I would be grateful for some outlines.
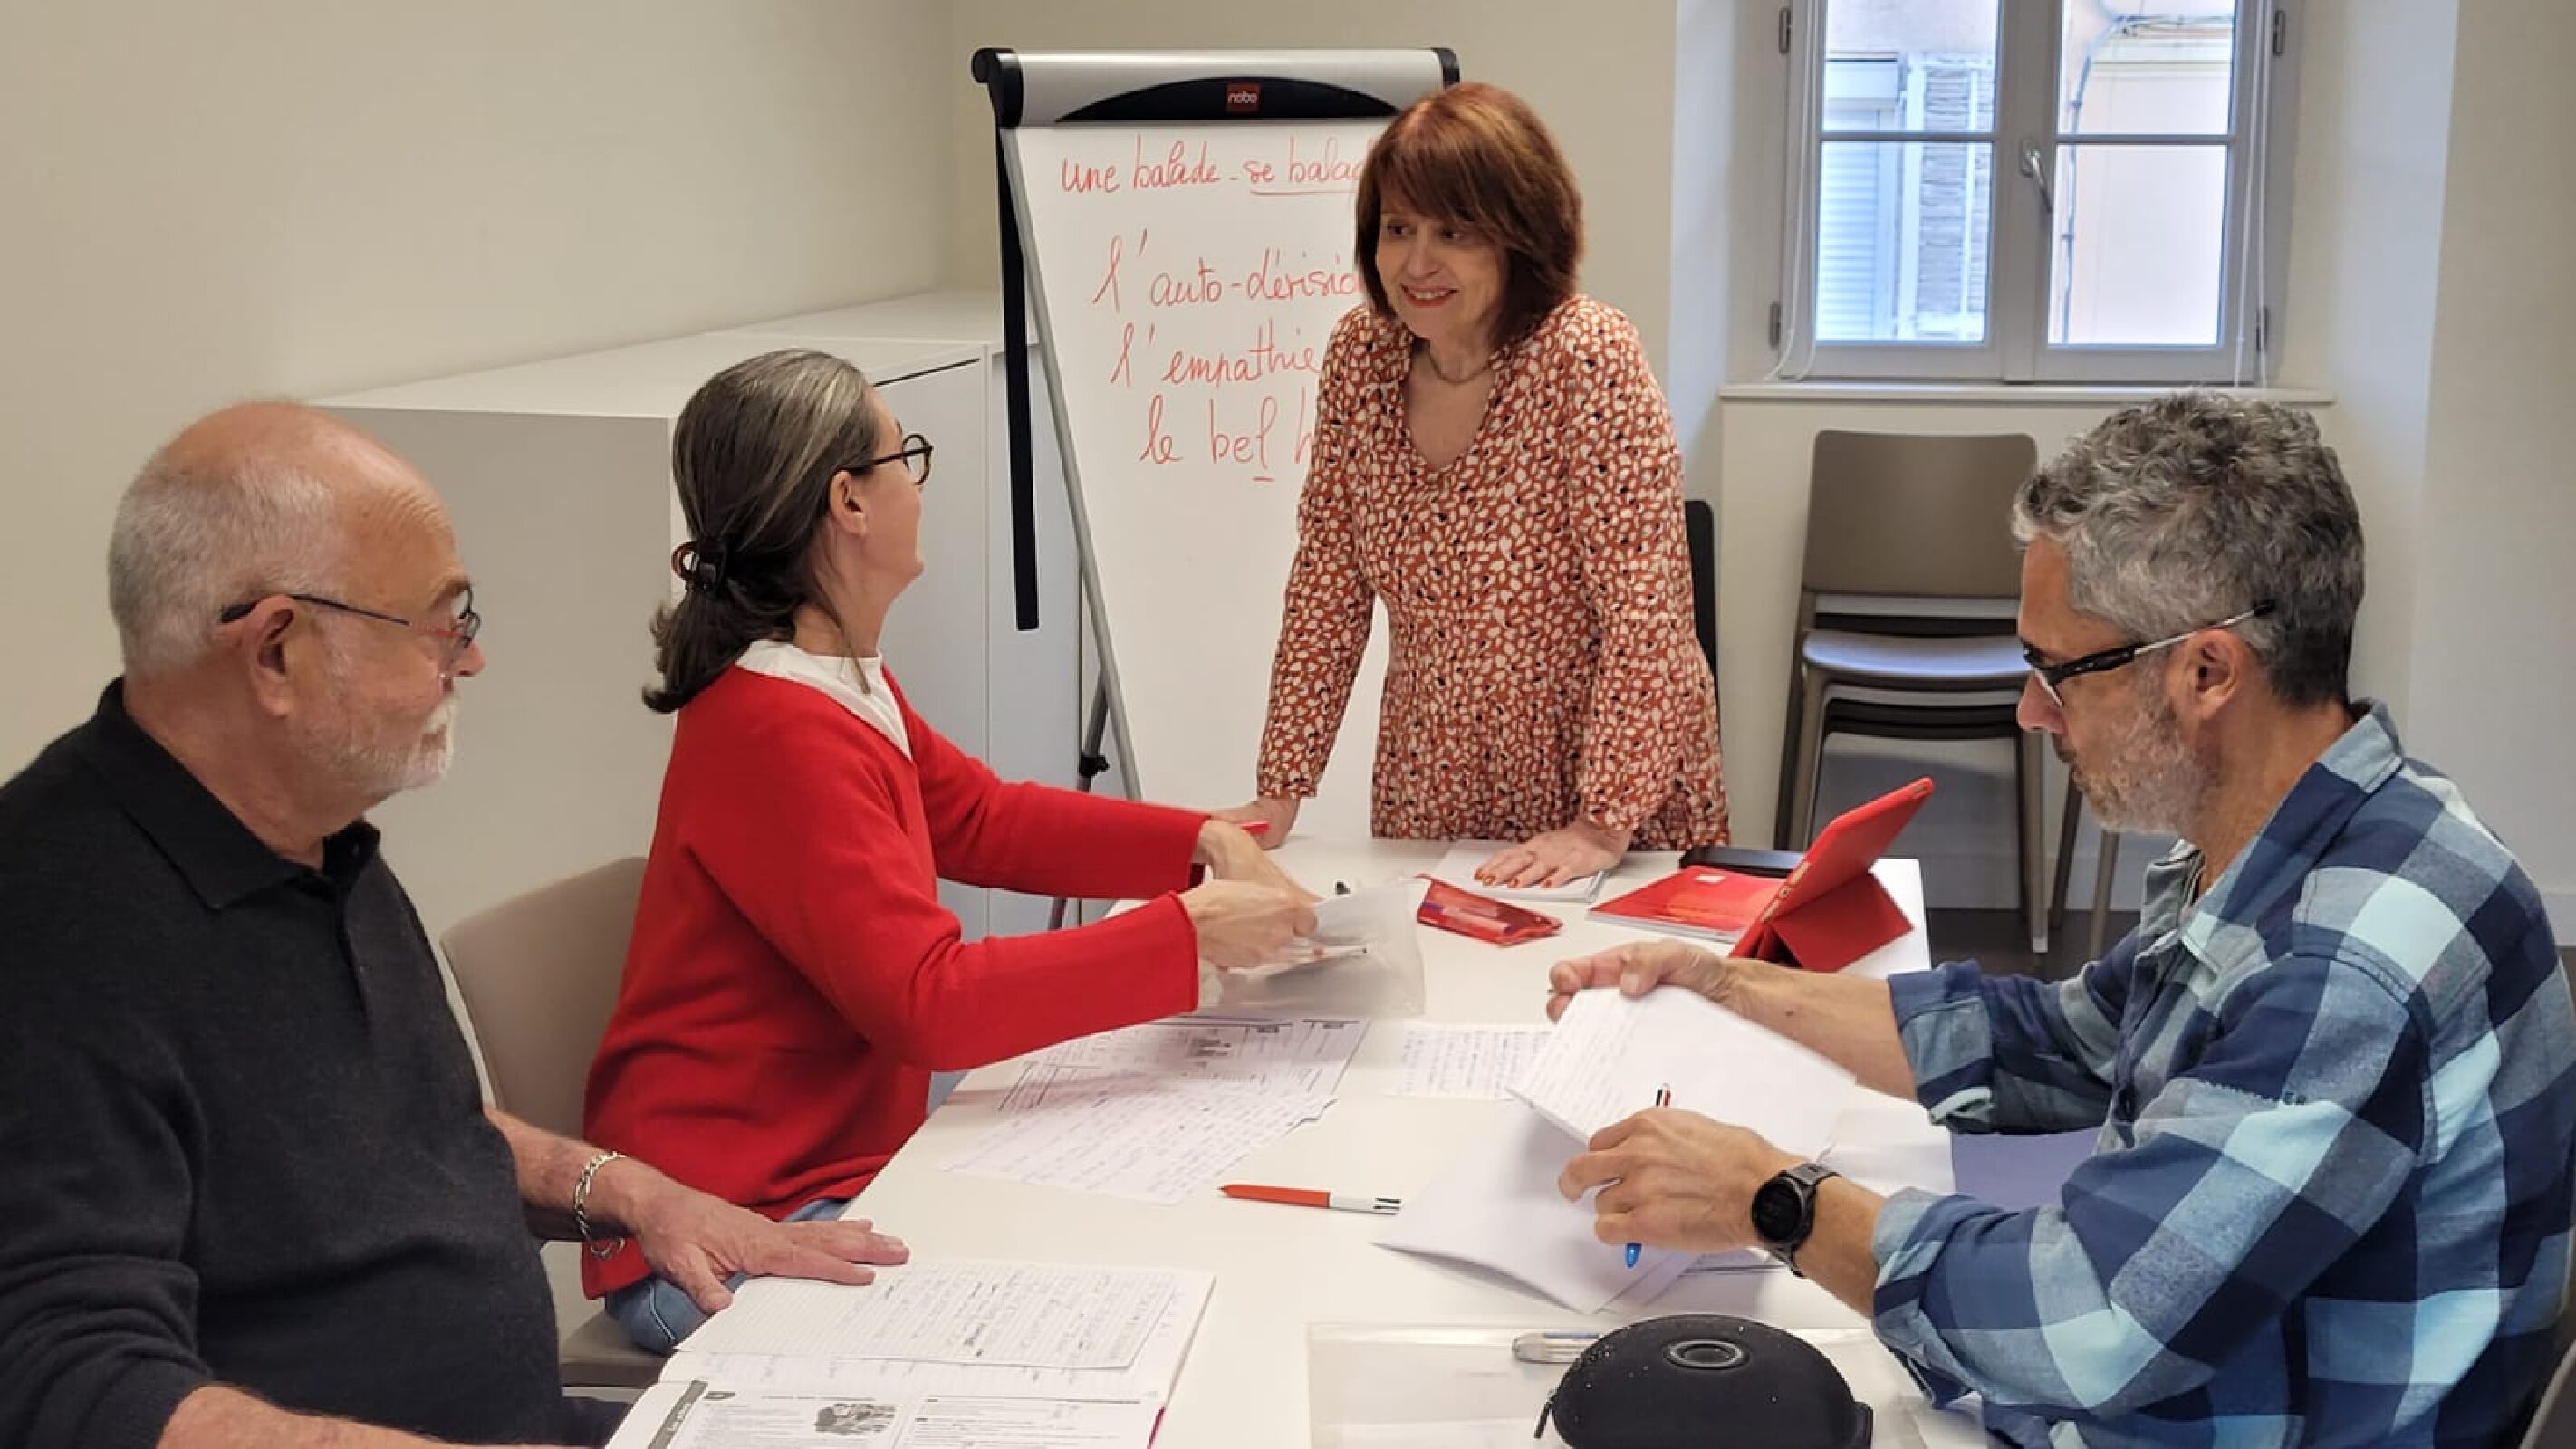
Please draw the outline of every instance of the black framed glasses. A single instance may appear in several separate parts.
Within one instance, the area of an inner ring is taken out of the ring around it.
[[[442,648],[442,669],[453,671],[476,641],[483,618],[473,607],[473,596],[470,587],[460,593],[456,614],[449,620],[416,620],[350,604],[327,596],[289,591],[228,606],[218,614],[217,624],[230,625],[249,615],[266,597],[285,597],[310,606],[401,626],[440,641]]]
[[[925,484],[931,470],[934,445],[918,432],[904,435],[898,450],[865,461],[843,465],[842,471],[861,477],[879,466],[901,461],[909,477],[917,486]]]
[[[2053,707],[2063,713],[2065,706],[2059,687],[2069,678],[2119,669],[2148,654],[2179,644],[2206,630],[2228,628],[2271,613],[2277,602],[2266,599],[2233,616],[2162,639],[2113,647],[2063,662],[2049,663],[2029,644],[2023,644],[2023,656],[2032,678],[2037,682]]]

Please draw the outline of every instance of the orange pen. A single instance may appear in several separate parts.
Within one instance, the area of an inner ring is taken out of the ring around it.
[[[1221,1186],[1220,1191],[1225,1195],[1237,1199],[1374,1214],[1393,1214],[1401,1209],[1401,1200],[1390,1197],[1369,1197],[1316,1190],[1257,1184],[1228,1183]]]

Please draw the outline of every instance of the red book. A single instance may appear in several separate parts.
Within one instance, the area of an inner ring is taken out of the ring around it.
[[[1694,866],[1593,908],[1591,914],[1623,924],[1720,940],[1737,955],[1796,965],[1811,971],[1836,971],[1905,934],[1912,926],[1870,871],[1933,790],[1930,779],[1919,780],[1843,814],[1828,824],[1788,876],[1780,881]]]

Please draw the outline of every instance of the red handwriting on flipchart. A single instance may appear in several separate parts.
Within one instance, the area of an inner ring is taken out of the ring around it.
[[[1065,193],[1084,194],[1092,193],[1113,194],[1121,189],[1118,169],[1114,164],[1104,165],[1086,163],[1067,157],[1060,164],[1060,189]]]
[[[1331,323],[1363,294],[1347,240],[1347,206],[1365,151],[1333,136],[1263,135],[1251,141],[1168,140],[1147,132],[1084,143],[1092,154],[1060,161],[1059,189],[1127,221],[1100,234],[1085,308],[1105,325],[1081,331],[1117,408],[1102,421],[1148,472],[1194,483],[1205,477],[1266,485],[1296,478],[1314,454],[1314,389]],[[1199,221],[1207,208],[1234,208],[1218,189],[1249,199],[1214,226]]]
[[[1163,189],[1177,187],[1209,187],[1225,185],[1228,177],[1211,161],[1209,143],[1201,139],[1194,146],[1188,140],[1173,140],[1167,150],[1159,150],[1149,158],[1146,138],[1140,133],[1135,140],[1133,165],[1128,178],[1130,186],[1139,190]]]

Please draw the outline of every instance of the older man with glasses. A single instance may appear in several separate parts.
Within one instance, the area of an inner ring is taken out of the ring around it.
[[[2106,827],[2176,833],[2187,843],[2151,868],[2140,926],[2070,982],[1985,976],[1966,962],[1885,982],[1817,976],[1670,943],[1624,948],[1556,967],[1551,1013],[1580,988],[1682,985],[1820,1051],[1957,1131],[2097,1133],[2057,1203],[2021,1212],[1919,1190],[1883,1197],[1710,1118],[1664,1108],[1601,1132],[1562,1174],[1568,1196],[1595,1188],[1599,1237],[1705,1250],[1763,1246],[1861,1312],[1936,1397],[1980,1394],[1990,1428],[2013,1444],[2499,1444],[2528,1410],[2552,1363],[2576,1205],[2576,1018],[2537,890],[2446,778],[2404,755],[2386,708],[2349,699],[2345,679],[2364,574],[2358,513],[2335,458],[2306,416],[2268,405],[2186,394],[2113,416],[2023,486],[2011,522],[2026,546],[2020,626],[2031,671],[2021,722],[2048,734]]]
[[[773,1224],[642,1166],[485,1109],[429,943],[362,816],[393,793],[434,783],[452,755],[456,686],[482,669],[478,616],[443,508],[424,480],[373,440],[310,409],[258,403],[202,419],[157,454],[123,497],[110,546],[110,592],[126,665],[91,717],[0,790],[0,1439],[14,1449],[275,1446],[603,1442],[619,1409],[561,1394],[553,1304],[530,1231],[622,1233],[713,1309],[729,1272],[782,1272],[856,1283],[902,1248],[858,1223]]]

